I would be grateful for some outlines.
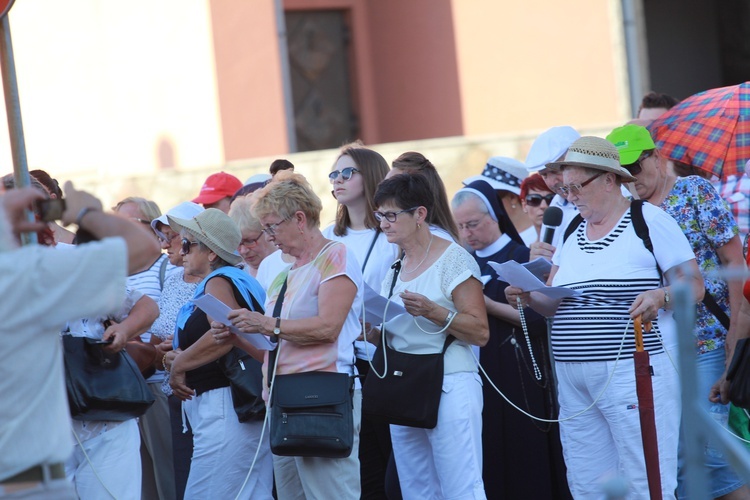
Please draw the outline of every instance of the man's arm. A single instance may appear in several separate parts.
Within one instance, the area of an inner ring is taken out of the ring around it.
[[[110,237],[121,237],[126,240],[128,255],[128,275],[140,270],[152,263],[154,252],[159,252],[158,242],[144,225],[135,223],[127,219],[102,212],[102,203],[96,198],[87,192],[76,190],[69,180],[64,186],[66,197],[67,208],[63,215],[62,221],[65,226],[75,223],[99,239]]]

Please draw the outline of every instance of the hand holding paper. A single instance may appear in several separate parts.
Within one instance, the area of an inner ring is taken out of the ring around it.
[[[276,344],[271,342],[266,336],[258,333],[245,333],[236,328],[228,318],[228,314],[231,312],[231,308],[210,294],[206,294],[199,298],[190,300],[199,308],[216,321],[227,326],[230,332],[240,335],[249,341],[255,347],[262,350],[275,350]]]
[[[581,294],[578,291],[563,287],[548,287],[538,278],[522,265],[514,261],[508,261],[502,264],[494,262],[489,262],[490,266],[496,271],[500,279],[507,282],[513,286],[521,289],[526,292],[537,291],[551,298],[561,298]]]

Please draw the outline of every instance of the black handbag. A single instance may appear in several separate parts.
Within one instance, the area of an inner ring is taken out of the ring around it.
[[[354,438],[353,411],[353,378],[344,373],[315,371],[273,376],[278,347],[269,353],[269,384],[271,388],[270,419],[270,447],[273,454],[280,456],[336,458],[346,458],[352,453]],[[283,285],[273,313],[274,317],[279,317],[286,285],[286,280]]]
[[[731,403],[735,406],[741,408],[750,409],[750,339],[744,338],[737,341],[733,357],[727,372],[726,378],[729,382],[729,398]]]
[[[262,364],[240,348],[234,347],[228,353],[217,360],[222,371],[229,380],[234,409],[240,422],[255,421],[263,420],[266,412],[266,406],[262,396]]]
[[[124,421],[143,415],[154,402],[155,398],[149,389],[136,364],[124,349],[117,353],[109,353],[103,350],[101,344],[95,339],[62,335],[67,393],[72,417],[77,420],[116,421]]]
[[[436,428],[439,408],[441,398],[444,369],[444,354],[456,337],[450,335],[446,337],[442,352],[431,354],[410,354],[398,351],[388,346],[384,326],[381,341],[375,352],[372,362],[373,368],[365,379],[362,391],[363,396],[362,409],[363,414],[374,420],[405,426],[429,429]],[[397,262],[388,298],[392,295],[400,268]]]
[[[266,412],[266,405],[262,395],[262,364],[245,351],[234,346],[228,353],[219,358],[217,362],[224,375],[229,379],[234,410],[240,422],[257,421],[263,420]],[[231,284],[236,301],[244,308],[263,313],[263,308],[251,293],[252,308],[228,277],[221,276]]]

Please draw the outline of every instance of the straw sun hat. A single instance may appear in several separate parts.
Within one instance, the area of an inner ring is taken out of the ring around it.
[[[242,237],[239,228],[230,217],[220,210],[213,208],[209,208],[190,219],[184,219],[167,215],[170,227],[178,233],[185,229],[193,235],[221,258],[232,265],[237,265],[243,260],[237,250]]]
[[[636,180],[627,170],[620,165],[620,159],[618,150],[612,143],[602,138],[590,136],[584,136],[574,142],[569,148],[563,160],[548,164],[554,167],[573,166],[584,167],[613,173],[621,177],[624,182],[632,182]]]

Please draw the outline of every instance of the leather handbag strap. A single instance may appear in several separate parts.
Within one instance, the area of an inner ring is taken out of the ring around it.
[[[713,296],[709,292],[706,287],[704,297],[702,301],[705,306],[719,321],[726,330],[728,330],[730,325],[730,320],[728,316],[721,308],[718,304]]]
[[[280,317],[281,310],[287,286],[288,276],[284,281],[275,304],[272,317],[276,318]],[[275,349],[269,352],[268,380],[268,385],[270,389],[275,369],[275,363],[279,346],[278,344]],[[276,342],[275,338],[271,341]]]
[[[361,272],[364,272],[365,269],[370,256],[376,242],[381,232],[379,228],[375,229],[375,233],[370,245],[363,263],[361,268]]]

